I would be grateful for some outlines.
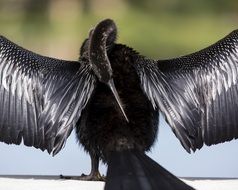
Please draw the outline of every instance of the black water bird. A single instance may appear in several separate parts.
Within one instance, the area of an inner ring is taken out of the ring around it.
[[[20,47],[0,36],[0,140],[9,144],[19,144],[23,141],[25,145],[39,148],[55,155],[60,151],[71,132],[75,127],[79,141],[90,155],[92,162],[92,173],[88,176],[81,176],[80,179],[100,179],[101,177],[98,171],[99,160],[106,162],[108,167],[105,189],[110,190],[125,189],[146,189],[186,190],[193,189],[178,179],[144,154],[150,149],[157,135],[159,110],[163,113],[170,127],[183,146],[188,152],[201,148],[204,144],[209,145],[215,144],[238,138],[238,126],[237,121],[238,101],[238,31],[234,31],[221,40],[207,48],[192,54],[173,59],[156,61],[145,57],[125,45],[116,44],[116,26],[112,20],[108,19],[99,23],[90,33],[89,37],[83,44],[81,50],[81,58],[77,61],[65,61],[41,56]]]

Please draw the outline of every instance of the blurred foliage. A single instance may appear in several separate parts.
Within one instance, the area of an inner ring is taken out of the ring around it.
[[[172,11],[175,13],[183,14],[190,13],[194,14],[194,13],[198,14],[211,13],[222,14],[220,13],[234,12],[236,11],[238,7],[237,0],[185,0],[135,0],[128,0],[128,2],[132,7],[136,7],[149,12],[163,12]]]
[[[160,0],[67,0],[0,0],[0,34],[4,35],[13,41],[27,48],[45,55],[68,59],[76,59],[81,44],[87,36],[90,29],[101,20],[107,18],[113,18],[117,24],[119,33],[118,38],[118,43],[124,43],[139,51],[141,54],[155,58],[163,58],[172,57],[192,52],[207,46],[221,38],[234,29],[238,27],[238,12],[237,14],[238,6],[237,0]]]
[[[24,35],[25,33],[27,38],[27,33],[29,33],[29,29],[32,33],[35,32],[36,32],[40,30],[42,32],[47,31],[46,29],[49,23],[49,10],[50,0],[26,0],[24,3],[23,9],[22,32]]]

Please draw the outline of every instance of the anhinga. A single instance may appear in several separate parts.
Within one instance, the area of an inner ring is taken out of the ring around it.
[[[144,153],[150,149],[157,135],[159,110],[163,113],[170,127],[183,146],[188,152],[201,148],[203,144],[210,145],[227,141],[238,138],[238,84],[238,31],[234,31],[221,40],[207,48],[192,54],[173,59],[156,61],[145,57],[125,45],[115,43],[117,32],[116,26],[112,20],[106,19],[98,24],[90,33],[88,38],[81,47],[81,58],[77,61],[64,61],[38,55],[20,47],[3,37],[0,37],[0,141],[10,144],[19,144],[23,141],[25,145],[39,148],[55,155],[60,151],[71,132],[75,127],[79,141],[90,155],[92,160],[92,172],[87,176],[81,176],[80,179],[91,180],[101,179],[98,169],[99,159],[108,164],[108,169],[105,189],[109,190],[144,189],[188,190],[192,188],[185,184],[148,157]]]

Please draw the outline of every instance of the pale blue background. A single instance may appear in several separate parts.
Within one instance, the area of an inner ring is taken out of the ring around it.
[[[204,147],[200,150],[189,155],[183,148],[163,119],[161,119],[160,126],[160,130],[157,142],[149,154],[154,159],[171,172],[178,176],[189,177],[238,177],[238,166],[237,162],[238,154],[238,141],[234,140],[230,142],[208,147]],[[53,157],[47,153],[36,149],[23,146],[7,145],[3,143],[0,143],[0,174],[6,175],[7,174],[51,175],[67,174],[68,175],[79,175],[83,172],[88,173],[90,169],[90,161],[89,156],[84,153],[82,147],[79,147],[73,132],[64,148],[57,156]],[[107,168],[101,164],[101,170],[104,174]]]

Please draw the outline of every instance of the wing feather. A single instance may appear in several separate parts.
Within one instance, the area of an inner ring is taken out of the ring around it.
[[[70,134],[88,101],[94,88],[96,81],[89,65],[83,61],[64,61],[38,55],[22,48],[11,42],[0,35],[0,140],[9,144],[20,144],[23,140],[25,145],[42,149],[54,154],[58,153],[64,145],[67,138]]]
[[[221,40],[207,48],[192,54],[173,59],[156,61],[150,60],[135,54],[133,63],[140,77],[142,88],[154,107],[158,107],[165,116],[166,120],[181,143],[187,151],[199,149],[205,144],[210,145],[232,140],[238,138],[238,48],[238,31],[234,31]]]

